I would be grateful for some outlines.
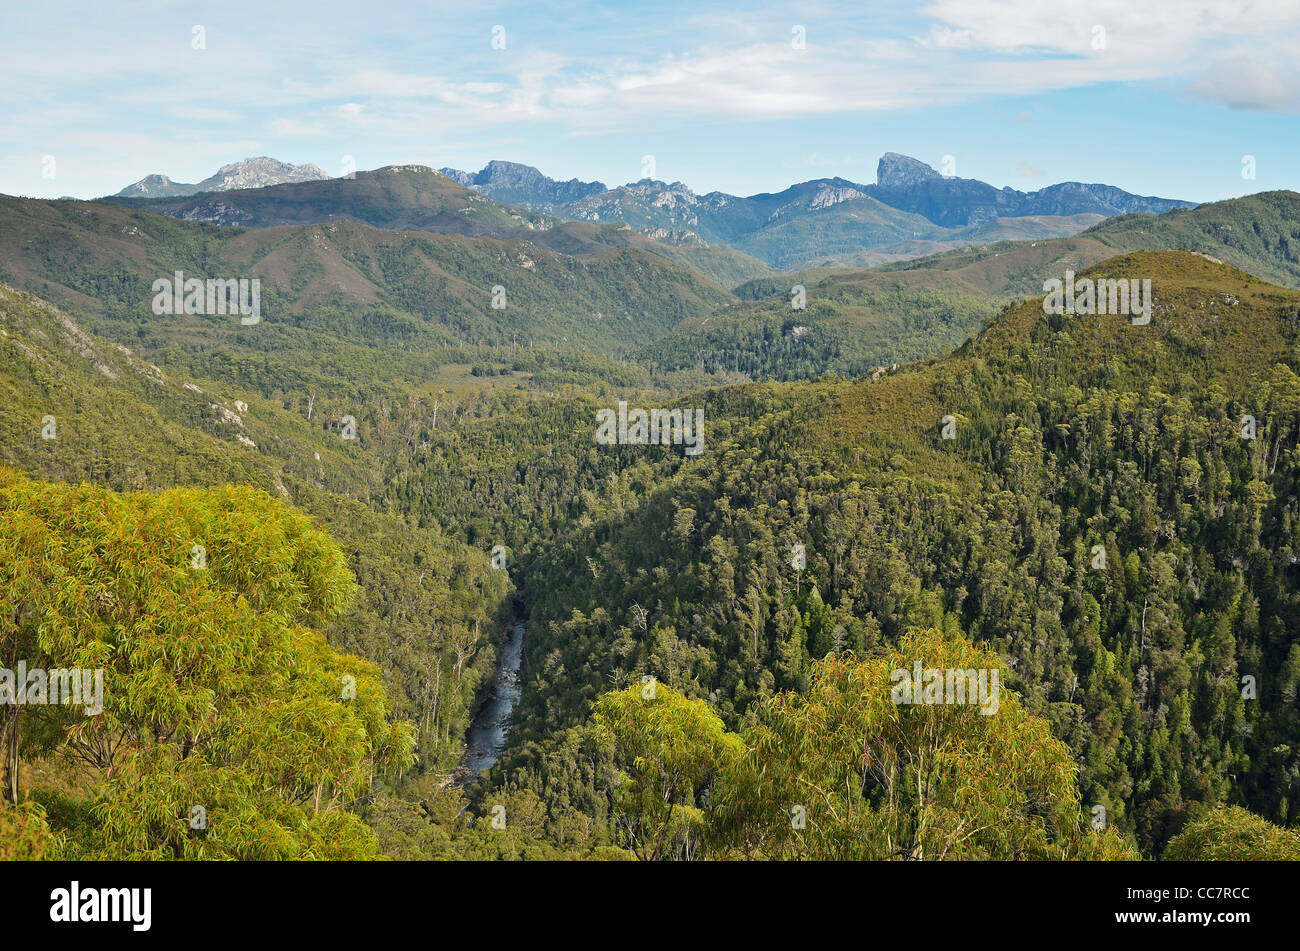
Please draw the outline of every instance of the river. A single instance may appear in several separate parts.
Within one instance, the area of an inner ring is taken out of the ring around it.
[[[463,771],[468,774],[462,784],[471,784],[477,781],[481,770],[490,769],[504,750],[512,714],[521,694],[519,675],[522,658],[522,645],[525,629],[524,623],[517,623],[511,629],[502,650],[495,682],[488,696],[474,718],[466,735],[466,750]]]

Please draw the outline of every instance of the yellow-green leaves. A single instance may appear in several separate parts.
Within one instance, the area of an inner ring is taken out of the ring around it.
[[[744,735],[747,752],[715,787],[713,828],[722,842],[749,856],[852,860],[851,859],[1029,859],[1074,857],[1085,842],[1095,852],[1107,851],[1106,845],[1093,842],[1079,807],[1074,764],[1065,745],[1052,736],[1048,724],[1024,711],[1018,699],[1005,687],[997,690],[996,703],[971,702],[971,694],[948,689],[960,677],[934,681],[943,689],[926,689],[917,702],[899,702],[900,671],[973,672],[981,686],[974,699],[990,699],[995,671],[1001,684],[1006,673],[998,656],[966,641],[962,636],[915,628],[886,657],[863,662],[845,654],[826,658],[817,668],[807,693],[782,693],[763,703]],[[1116,844],[1107,854],[1125,851]]]
[[[0,861],[25,861],[58,857],[56,853],[58,844],[47,823],[43,810],[35,803],[24,803],[14,806],[0,800]]]
[[[692,854],[703,832],[704,815],[697,802],[717,774],[735,760],[743,750],[738,737],[725,731],[721,721],[702,700],[688,699],[667,685],[651,682],[604,695],[594,705],[596,739],[613,744],[615,760],[621,770],[616,794],[629,847],[641,859],[656,859]]]
[[[1233,806],[1213,811],[1187,824],[1182,831],[1171,840],[1164,854],[1166,860],[1195,861],[1300,861],[1300,833],[1277,826],[1243,808]]]
[[[30,667],[100,669],[103,673],[103,712],[88,717],[80,707],[19,708],[25,720],[41,721],[43,745],[87,767],[90,823],[79,829],[74,847],[90,856],[218,858],[362,857],[374,853],[374,837],[347,809],[377,772],[409,766],[414,740],[410,725],[389,722],[387,697],[376,665],[333,650],[314,626],[339,615],[354,594],[355,584],[338,547],[306,517],[259,491],[236,487],[125,494],[95,488],[37,484],[0,472],[0,647],[4,658],[22,657]]]

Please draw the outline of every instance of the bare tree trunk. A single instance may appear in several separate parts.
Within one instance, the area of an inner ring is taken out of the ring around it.
[[[7,705],[3,709],[3,726],[0,730],[5,742],[4,763],[4,794],[7,801],[15,805],[19,802],[19,707]]]
[[[1148,600],[1145,596],[1141,620],[1141,631],[1139,653],[1139,657],[1144,651],[1146,625],[1145,620],[1149,604]]]
[[[11,803],[16,805],[19,800],[19,719],[21,707],[16,704],[0,705],[0,740],[4,744],[3,769],[4,796]],[[11,644],[7,662],[9,671],[15,670],[18,650],[16,638]],[[19,618],[16,612],[13,621],[16,629]],[[15,683],[15,690],[21,690],[24,686]]]

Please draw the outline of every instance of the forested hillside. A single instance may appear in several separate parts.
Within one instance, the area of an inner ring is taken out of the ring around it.
[[[0,284],[0,462],[38,478],[59,482],[87,482],[119,491],[240,484],[255,487],[311,513],[341,547],[360,588],[356,598],[322,623],[330,642],[380,664],[394,711],[420,725],[418,756],[423,767],[452,768],[460,758],[463,735],[479,691],[494,669],[499,628],[510,610],[510,585],[505,573],[490,567],[489,555],[446,536],[432,519],[418,528],[365,502],[374,476],[364,439],[341,439],[339,420],[327,401],[318,402],[314,418],[200,378],[178,378],[122,348],[89,334],[62,312],[38,299]]]
[[[735,306],[705,317],[684,320],[670,333],[639,351],[638,358],[658,372],[696,368],[703,372],[735,372],[753,379],[795,380],[816,378],[828,372],[857,377],[899,364],[924,359],[960,345],[998,311],[1001,302],[996,298],[944,290],[919,289],[870,271],[865,275],[835,275],[802,286],[801,307],[794,307],[792,293]]]
[[[1041,294],[1043,275],[1058,275],[1067,267],[1078,272],[1118,253],[1143,250],[1184,249],[1217,258],[1271,282],[1288,287],[1300,287],[1300,262],[1296,250],[1300,193],[1277,190],[1203,205],[1190,209],[1175,208],[1161,215],[1127,214],[1108,219],[1073,237],[1023,242],[1003,242],[951,251],[917,260],[882,266],[878,272],[895,274],[901,279],[932,288],[938,281],[969,292],[1024,297]]]
[[[1073,752],[1083,803],[1098,806],[1148,854],[1157,854],[1189,817],[1218,803],[1239,803],[1280,824],[1295,822],[1295,681],[1300,672],[1296,489],[1300,380],[1295,373],[1300,296],[1191,254],[1171,252],[1115,258],[1089,275],[1151,274],[1157,303],[1151,325],[1135,327],[1126,317],[1048,317],[1037,299],[1012,309],[956,355],[872,381],[734,388],[697,395],[711,422],[711,450],[695,461],[668,450],[590,447],[575,434],[569,463],[549,457],[536,475],[489,488],[455,476],[474,469],[463,454],[427,458],[422,482],[499,524],[522,518],[520,581],[531,609],[525,685],[513,746],[497,781],[546,791],[554,815],[577,802],[596,812],[600,784],[558,726],[580,726],[597,696],[652,676],[708,703],[730,729],[778,690],[802,690],[822,656],[840,649],[871,657],[916,625],[959,631],[1004,658],[1009,685]],[[475,443],[510,443],[499,421]],[[806,545],[806,569],[792,568],[792,545]],[[562,525],[551,541],[537,541],[538,529]],[[1255,418],[1254,438],[1242,438],[1245,415]],[[941,438],[947,421],[955,423],[955,439]],[[535,432],[563,431],[558,421]]]
[[[1296,216],[1300,209],[1300,194],[1294,191],[1273,191],[1202,205],[1190,210],[1178,209],[1159,216],[1143,214],[1121,215],[1103,222],[1084,233],[1118,250],[1182,248],[1208,254],[1274,283],[1289,287],[1300,287],[1300,227]]]
[[[1040,295],[1044,279],[1082,270],[1124,251],[1182,248],[1226,261],[1256,276],[1287,287],[1300,287],[1300,230],[1294,223],[1300,215],[1300,196],[1293,192],[1270,192],[1159,215],[1124,215],[1102,222],[1075,237],[1040,240],[999,241],[1000,229],[983,225],[993,242],[864,270],[827,266],[846,263],[842,258],[788,275],[756,278],[734,289],[746,303],[702,317],[683,320],[674,331],[641,350],[640,357],[656,368],[726,370],[757,379],[814,379],[828,372],[854,376],[940,353],[961,344],[1007,302]]]
[[[364,384],[404,382],[431,372],[429,352],[443,348],[561,348],[606,353],[637,346],[667,331],[684,317],[704,314],[734,299],[710,280],[643,248],[612,247],[572,254],[550,251],[525,241],[386,231],[351,222],[250,230],[184,222],[103,202],[48,202],[0,198],[0,279],[88,317],[90,330],[208,376],[220,375],[266,393],[326,385],[373,397]],[[151,310],[153,282],[180,272],[187,278],[259,278],[263,320],[253,327],[217,316],[180,314],[161,321]]]

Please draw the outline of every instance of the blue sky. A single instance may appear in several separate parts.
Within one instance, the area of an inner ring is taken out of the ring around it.
[[[905,152],[938,167],[950,155],[954,174],[1029,190],[1066,179],[1109,183],[1135,192],[1202,201],[1300,185],[1300,4],[1292,0],[1113,0],[1057,3],[1050,0],[945,0],[923,3],[759,3],[745,7],[709,2],[495,4],[370,2],[66,3],[59,0],[5,0],[0,11],[0,192],[41,197],[104,195],[155,171],[190,183],[250,154],[314,163],[333,174],[402,162],[476,169],[495,157],[532,164],[553,177],[621,183],[642,177],[645,156],[654,156],[654,178],[740,194],[779,190],[796,181],[835,175],[870,184],[882,152]],[[1255,179],[1242,178],[1243,156],[1254,156]],[[495,27],[504,29],[504,48],[493,48]]]

